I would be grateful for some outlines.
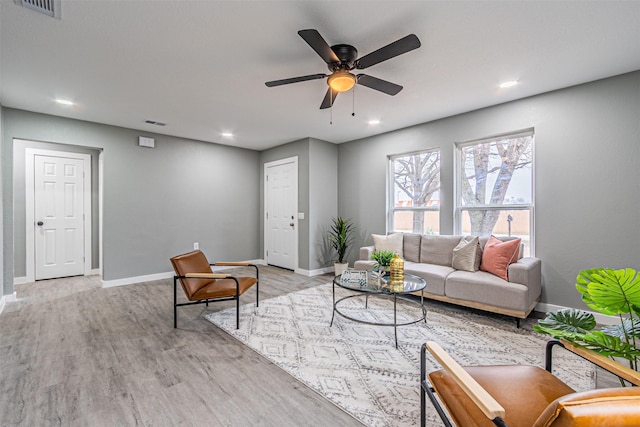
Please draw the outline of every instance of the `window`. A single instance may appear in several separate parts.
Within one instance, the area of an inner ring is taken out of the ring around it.
[[[457,145],[456,231],[460,234],[510,236],[520,237],[524,245],[524,256],[533,255],[533,165],[533,130],[460,144]]]
[[[395,156],[390,157],[389,177],[390,181],[389,189],[390,193],[388,198],[389,203],[388,230],[393,231],[412,232],[422,234],[439,234],[440,180],[440,151],[434,150]]]

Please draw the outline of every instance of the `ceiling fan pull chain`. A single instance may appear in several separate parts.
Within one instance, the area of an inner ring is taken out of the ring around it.
[[[332,122],[333,100],[333,92],[330,88],[330,125],[334,124]]]
[[[352,111],[352,117],[356,116],[355,115],[355,85],[352,90],[353,92]]]

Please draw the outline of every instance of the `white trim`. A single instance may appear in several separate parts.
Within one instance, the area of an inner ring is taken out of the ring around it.
[[[103,267],[103,249],[102,245],[103,239],[103,222],[104,214],[103,210],[104,202],[104,152],[105,151],[101,150],[98,159],[98,198],[99,222],[98,226],[99,228],[98,232],[99,236],[98,252],[98,273],[95,274],[102,275],[103,273],[102,269]]]
[[[18,285],[27,283],[31,283],[30,282],[25,275],[21,277],[15,277],[13,283],[14,285]],[[33,282],[32,280],[31,282]]]
[[[268,264],[267,247],[268,249],[268,231],[267,222],[268,200],[268,193],[267,172],[268,168],[283,165],[289,163],[294,163],[295,167],[295,179],[293,183],[294,188],[293,189],[295,212],[293,221],[296,232],[294,235],[294,272],[298,269],[299,261],[298,257],[299,249],[299,224],[297,212],[299,212],[298,187],[299,173],[298,156],[291,157],[269,162],[263,164],[263,192],[264,196],[263,217],[263,229],[264,234],[263,239],[264,244],[263,249],[263,256]]]
[[[170,272],[166,272],[147,275],[131,277],[106,281],[102,279],[102,288],[107,288],[141,283],[158,280],[171,279],[175,276],[175,272],[171,271]],[[232,266],[221,266],[217,267],[213,266],[212,271],[221,271],[236,268]],[[264,261],[259,259],[255,260],[241,261],[246,262],[259,265],[264,265]]]
[[[17,296],[15,292],[12,294],[0,296],[0,314],[1,314],[6,304],[6,303],[15,302],[17,301]]]
[[[92,173],[91,164],[91,155],[81,153],[33,148],[25,148],[25,213],[26,237],[25,242],[26,278],[27,282],[31,282],[35,281],[35,248],[34,243],[35,237],[33,224],[35,223],[34,212],[35,201],[34,184],[34,159],[36,155],[55,157],[60,157],[78,159],[83,161],[84,177],[83,176],[84,193],[83,197],[84,201],[84,275],[92,275],[92,248],[91,223],[92,219],[91,200],[91,177]],[[17,139],[13,140],[27,143],[31,141]]]
[[[102,280],[102,288],[106,288],[134,284],[170,278],[173,278],[175,272],[164,272],[166,273],[161,273],[139,276],[125,278],[105,281],[106,280]]]
[[[312,277],[334,272],[334,267],[332,266],[330,267],[326,267],[319,269],[310,270],[300,269],[296,269],[295,268],[294,273],[309,277]]]
[[[614,325],[620,322],[619,318],[613,316],[603,315],[603,314],[587,310],[582,310],[584,311],[593,314],[598,324],[607,325]],[[550,312],[554,312],[559,310],[571,308],[572,307],[568,307],[545,303],[538,303],[535,308],[535,311],[544,312],[542,313]]]

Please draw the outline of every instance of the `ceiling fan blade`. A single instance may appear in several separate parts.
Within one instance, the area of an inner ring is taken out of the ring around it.
[[[364,86],[380,91],[389,95],[395,95],[400,92],[404,87],[391,82],[367,75],[363,74],[359,74],[357,77],[357,83]]]
[[[328,88],[323,101],[319,109],[323,109],[330,108],[335,101],[336,97],[340,93],[330,88]]]
[[[356,61],[356,68],[363,69],[405,53],[420,47],[421,43],[415,34],[411,34],[368,54]]]
[[[336,63],[341,62],[334,52],[328,44],[323,38],[317,30],[313,29],[299,30],[298,33],[327,64]]]
[[[266,82],[265,84],[267,87],[271,87],[283,85],[300,82],[304,81],[320,79],[328,76],[325,74],[315,74],[313,75],[308,75],[285,79]]]

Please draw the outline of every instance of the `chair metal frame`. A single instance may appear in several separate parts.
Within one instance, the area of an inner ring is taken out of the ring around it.
[[[174,285],[174,328],[177,328],[177,308],[181,306],[204,304],[208,307],[209,303],[234,300],[236,301],[236,329],[239,329],[240,301],[239,282],[236,276],[231,274],[217,273],[189,273],[183,276],[175,275],[173,279]],[[177,303],[177,288],[179,279],[189,279],[230,279],[235,281],[236,287],[236,294],[232,296],[216,298],[210,298],[202,300],[192,301],[181,303]],[[254,267],[256,275],[256,307],[259,307],[259,270],[256,264],[237,262],[218,262],[208,264],[213,267],[218,266],[243,267]]]

